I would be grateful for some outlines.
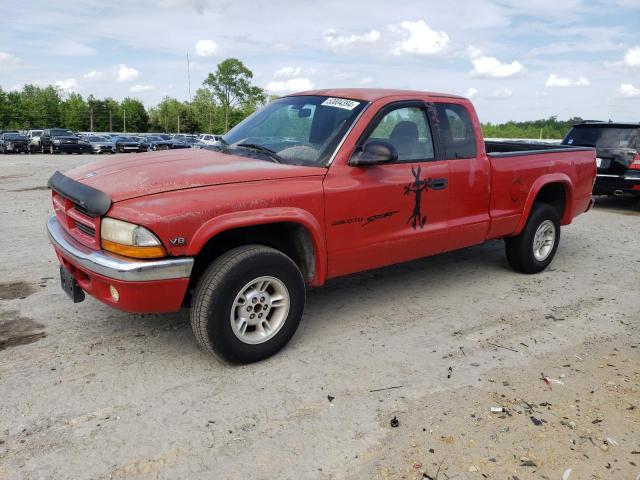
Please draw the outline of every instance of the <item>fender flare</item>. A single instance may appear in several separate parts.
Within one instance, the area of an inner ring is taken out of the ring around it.
[[[207,221],[200,226],[189,243],[187,255],[192,256],[197,255],[206,244],[210,240],[221,233],[233,229],[273,223],[294,223],[302,226],[309,232],[313,246],[315,262],[314,269],[314,275],[310,282],[311,285],[318,286],[323,284],[326,278],[327,261],[325,241],[321,226],[315,216],[303,209],[292,207],[277,208],[271,208],[254,210],[236,211],[218,216]]]
[[[519,235],[525,226],[538,193],[547,185],[554,183],[559,183],[565,188],[565,206],[563,218],[561,220],[561,225],[566,225],[570,223],[572,218],[573,184],[569,176],[563,173],[554,173],[541,176],[532,184],[524,206],[522,215],[513,235]]]

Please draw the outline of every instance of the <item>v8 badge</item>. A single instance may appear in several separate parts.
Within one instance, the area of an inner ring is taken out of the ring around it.
[[[169,240],[172,245],[177,246],[181,246],[186,244],[186,239],[183,237],[176,237]]]

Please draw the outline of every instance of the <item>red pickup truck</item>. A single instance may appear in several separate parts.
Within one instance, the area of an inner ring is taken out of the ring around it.
[[[203,349],[234,362],[258,361],[275,353],[291,339],[302,317],[306,286],[320,286],[332,278],[479,244],[489,239],[505,238],[507,259],[513,268],[524,273],[538,273],[550,263],[558,246],[561,227],[592,206],[591,192],[596,174],[595,152],[593,148],[484,141],[472,103],[457,96],[424,92],[370,89],[336,89],[306,92],[277,99],[244,120],[210,148],[144,153],[133,158],[123,155],[83,166],[64,174],[57,172],[50,179],[55,214],[48,220],[48,232],[60,262],[61,284],[74,301],[82,301],[86,292],[110,306],[129,312],[171,312],[188,305],[194,334]]]

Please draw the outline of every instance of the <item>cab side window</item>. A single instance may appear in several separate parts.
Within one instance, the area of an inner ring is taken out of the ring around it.
[[[432,137],[425,111],[417,107],[403,107],[391,111],[382,118],[365,143],[375,140],[387,142],[394,146],[398,153],[398,162],[409,162],[433,160],[435,156]]]
[[[472,158],[476,157],[476,141],[474,128],[468,111],[463,105],[443,103],[437,103],[436,105],[441,127],[446,159],[457,159]]]

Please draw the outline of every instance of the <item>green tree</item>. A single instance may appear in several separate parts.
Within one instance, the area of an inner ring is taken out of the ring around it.
[[[62,104],[62,123],[65,127],[75,131],[85,131],[89,129],[89,125],[88,106],[80,94],[75,93],[71,93]]]
[[[123,123],[125,114],[126,114],[126,131],[133,132],[145,132],[148,130],[149,120],[149,116],[143,104],[138,100],[130,98],[125,98],[121,103],[120,107],[121,107],[123,114]]]
[[[202,83],[205,87],[210,88],[213,93],[220,103],[224,113],[224,132],[228,131],[229,127],[231,111],[240,106],[248,106],[249,108],[265,101],[266,96],[263,90],[251,84],[253,74],[240,60],[233,58],[229,58],[218,64],[215,73],[209,73],[207,79]]]
[[[198,131],[211,133],[216,132],[221,132],[224,127],[224,122],[223,113],[216,103],[216,99],[211,90],[204,88],[199,88],[196,92],[191,103]]]

